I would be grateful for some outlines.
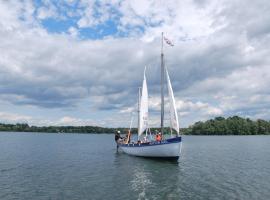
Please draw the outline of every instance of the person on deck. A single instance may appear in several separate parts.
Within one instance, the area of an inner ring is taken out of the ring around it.
[[[127,143],[130,143],[131,134],[131,130],[128,130],[127,137]]]
[[[126,134],[123,140],[125,144],[128,144],[129,141],[127,140],[129,140],[128,135],[129,134]]]
[[[148,141],[146,136],[144,136],[143,141],[145,143],[149,142]]]
[[[120,131],[117,131],[115,134],[115,142],[118,142],[119,139],[123,139],[122,138],[120,135]]]
[[[160,133],[156,134],[156,141],[160,142],[162,138]]]

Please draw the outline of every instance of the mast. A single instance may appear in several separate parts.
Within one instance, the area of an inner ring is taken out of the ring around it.
[[[163,46],[163,33],[162,31],[161,46],[161,134],[165,133],[164,132],[164,61]]]
[[[140,106],[141,92],[141,87],[139,87],[138,90],[139,90],[138,93],[138,132],[137,130],[138,134],[138,139],[139,141],[139,136],[140,122]]]

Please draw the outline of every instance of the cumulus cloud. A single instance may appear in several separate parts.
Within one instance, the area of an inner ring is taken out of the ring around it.
[[[91,115],[95,119],[94,113],[100,117],[106,115],[103,125],[112,126],[122,125],[127,116],[136,109],[137,89],[141,84],[144,65],[148,65],[147,76],[149,85],[150,103],[153,121],[158,124],[159,96],[160,34],[163,30],[167,36],[173,40],[175,44],[174,48],[165,47],[165,62],[169,70],[177,102],[178,109],[183,126],[187,126],[197,120],[207,119],[214,116],[223,115],[227,116],[237,114],[244,116],[269,118],[268,111],[270,107],[269,98],[270,62],[269,55],[270,31],[269,20],[270,16],[269,11],[270,5],[269,1],[218,1],[214,0],[198,1],[187,0],[183,1],[136,1],[136,3],[129,1],[59,1],[55,3],[48,1],[38,4],[31,1],[10,1],[0,1],[0,100],[22,107],[29,105],[48,110],[59,108],[65,110],[72,109],[62,117],[65,123],[83,124],[83,121],[95,124],[94,119],[72,117],[75,109],[81,106],[83,101],[87,100]],[[68,24],[66,29],[59,32],[52,32],[42,23],[48,18]],[[93,31],[96,36],[92,39],[81,35],[84,30]],[[110,34],[98,36],[107,28]],[[111,112],[120,111],[119,117]]]
[[[88,119],[74,118],[75,117],[65,116],[63,117],[54,123],[54,124],[60,126],[58,125],[63,126],[80,126],[93,125],[91,126],[95,125],[99,125],[97,123],[92,120]]]
[[[57,8],[52,2],[48,1],[44,1],[43,3],[44,5],[38,8],[37,13],[37,18],[43,20],[43,19],[52,18],[57,18],[59,15],[58,11],[57,13]]]
[[[16,113],[0,112],[0,118],[1,122],[10,123],[25,122],[23,123],[27,122],[33,118],[31,116],[16,114]]]

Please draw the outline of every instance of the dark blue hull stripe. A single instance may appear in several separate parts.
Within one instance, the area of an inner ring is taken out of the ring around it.
[[[141,157],[149,159],[149,158],[155,160],[178,160],[180,156],[165,157],[150,157],[138,156],[136,157]]]

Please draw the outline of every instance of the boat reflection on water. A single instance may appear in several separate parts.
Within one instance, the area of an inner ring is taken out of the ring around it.
[[[147,158],[130,156],[122,152],[118,152],[120,153],[115,154],[115,163],[117,167],[123,174],[123,176],[118,178],[119,182],[125,181],[121,187],[126,192],[124,193],[129,195],[129,199],[180,199],[181,189],[181,166],[179,162],[175,160],[151,159]]]
[[[142,169],[138,167],[134,169],[134,174],[132,175],[131,186],[132,190],[136,193],[138,194],[138,199],[148,199],[147,196],[147,191],[151,190],[149,189],[157,186],[155,186],[155,185],[150,178],[151,178],[151,173],[149,172],[147,172]]]

